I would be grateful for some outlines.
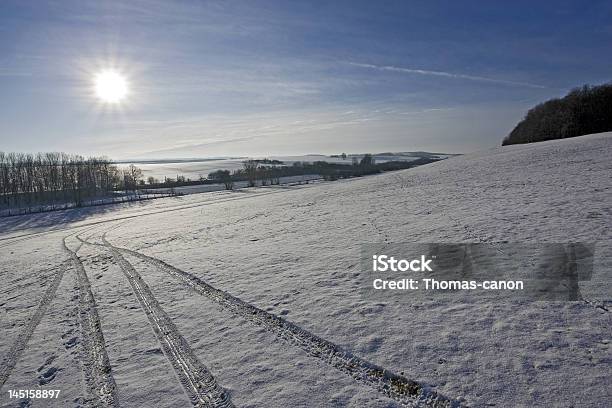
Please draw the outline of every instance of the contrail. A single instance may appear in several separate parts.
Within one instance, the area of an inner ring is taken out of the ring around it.
[[[541,85],[524,82],[499,79],[477,76],[453,73],[441,71],[437,71],[391,66],[384,66],[371,64],[348,62],[348,64],[359,67],[379,70],[405,73],[412,74],[436,76],[459,79],[463,79],[475,81],[495,83],[507,85],[520,86],[542,89],[546,88],[545,86]]]

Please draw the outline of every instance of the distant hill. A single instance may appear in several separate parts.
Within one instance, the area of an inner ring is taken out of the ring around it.
[[[573,90],[563,98],[550,100],[540,104],[531,109],[524,118],[503,141],[502,145],[520,144],[573,137],[589,134],[612,131],[612,82],[598,86],[586,86]]]

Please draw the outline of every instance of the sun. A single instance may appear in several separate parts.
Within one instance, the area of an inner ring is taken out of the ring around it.
[[[106,70],[98,72],[94,77],[94,82],[95,94],[102,102],[115,104],[120,102],[125,99],[129,92],[128,82],[125,76],[114,70]]]

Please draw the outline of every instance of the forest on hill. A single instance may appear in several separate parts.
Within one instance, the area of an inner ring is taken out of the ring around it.
[[[591,86],[587,85],[573,90],[562,98],[552,99],[540,104],[529,110],[524,119],[518,123],[508,136],[503,140],[502,145],[520,144],[573,137],[589,134],[612,131],[612,82],[598,86]]]

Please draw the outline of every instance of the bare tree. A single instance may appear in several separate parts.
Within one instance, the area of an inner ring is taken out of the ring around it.
[[[243,161],[243,168],[248,181],[248,186],[251,187],[257,186],[256,185],[258,165],[258,162],[254,160],[246,160],[248,161]]]
[[[371,153],[365,153],[360,162],[360,165],[363,166],[370,166],[375,164],[375,160]]]
[[[222,181],[226,190],[233,190],[234,184],[232,177],[230,174],[230,172],[226,170],[223,175],[222,177]]]
[[[0,209],[18,208],[22,211],[28,212],[35,206],[49,206],[53,208],[61,202],[64,206],[70,203],[79,206],[83,204],[84,200],[108,194],[120,186],[117,167],[109,160],[103,157],[93,157],[86,159],[81,156],[55,152],[32,154],[0,152]],[[131,172],[131,179],[141,177],[140,169],[134,168]]]

